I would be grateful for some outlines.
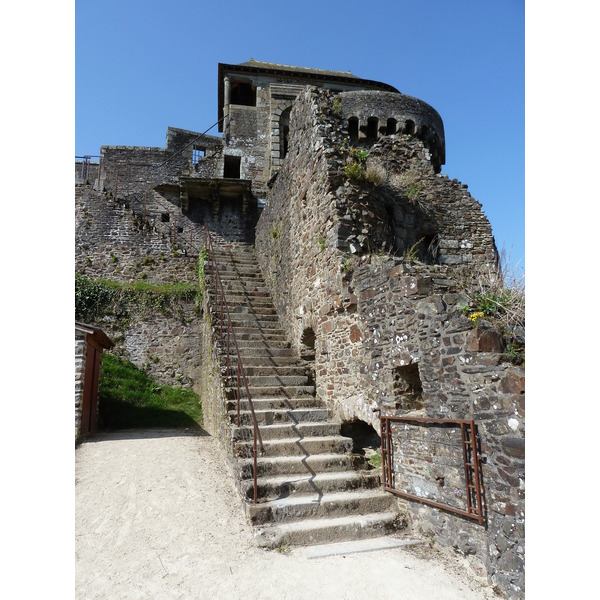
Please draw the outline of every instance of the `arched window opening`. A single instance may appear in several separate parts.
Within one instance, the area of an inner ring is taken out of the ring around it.
[[[357,117],[350,117],[348,121],[348,132],[351,143],[353,144],[357,143],[359,135],[359,121]]]
[[[396,119],[390,117],[387,121],[386,131],[386,135],[391,135],[396,133],[397,131],[397,123]]]
[[[415,131],[415,125],[414,121],[410,120],[406,120],[405,126],[404,133],[410,135],[414,135]]]
[[[289,146],[289,121],[290,117],[291,107],[284,110],[280,116],[279,121],[279,135],[280,155],[281,160],[288,154]]]
[[[367,140],[372,141],[377,140],[378,134],[378,126],[379,122],[376,117],[370,117],[367,122]]]
[[[364,456],[369,462],[366,468],[375,468],[379,461],[376,462],[373,458],[380,453],[381,445],[381,439],[376,430],[369,424],[359,419],[344,422],[341,426],[341,436],[352,438],[353,444],[353,453]]]

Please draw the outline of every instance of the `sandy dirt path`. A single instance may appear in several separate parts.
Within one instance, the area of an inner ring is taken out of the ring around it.
[[[76,448],[76,600],[256,599],[301,600],[310,598],[345,600],[401,598],[407,600],[489,600],[495,597],[490,590],[463,568],[459,559],[427,550],[421,553],[399,548],[365,553],[334,556],[309,560],[296,551],[286,554],[258,549],[253,543],[251,529],[244,518],[240,500],[222,451],[214,438],[175,431],[128,431],[96,435]]]

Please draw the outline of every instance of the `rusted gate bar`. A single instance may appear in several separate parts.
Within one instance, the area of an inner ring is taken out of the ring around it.
[[[481,496],[480,466],[476,438],[476,428],[474,420],[458,420],[412,417],[380,416],[381,445],[382,455],[382,485],[384,490],[404,498],[410,499],[475,520],[480,524],[484,524]],[[401,491],[394,488],[392,465],[393,461],[393,452],[391,427],[393,422],[401,423],[453,425],[461,428],[467,502],[467,510],[462,510],[455,507]]]

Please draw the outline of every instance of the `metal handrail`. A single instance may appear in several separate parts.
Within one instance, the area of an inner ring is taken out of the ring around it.
[[[233,343],[236,354],[236,372],[237,426],[240,427],[240,409],[242,385],[246,394],[253,422],[253,468],[254,504],[258,501],[257,484],[257,458],[258,454],[257,443],[260,444],[260,450],[264,454],[264,447],[253,404],[246,376],[232,323],[228,306],[223,289],[222,282],[215,257],[213,241],[207,224],[205,224],[205,232],[206,246],[214,284],[214,295],[215,307],[220,310],[219,318],[220,322],[220,336],[222,341],[226,341],[227,348],[226,353],[226,375],[230,377],[230,352]],[[223,332],[224,321],[226,321],[226,339]]]

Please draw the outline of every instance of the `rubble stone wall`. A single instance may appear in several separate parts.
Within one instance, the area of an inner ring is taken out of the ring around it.
[[[481,469],[485,524],[409,500],[398,501],[412,516],[416,528],[462,553],[508,597],[522,598],[524,583],[524,370],[509,363],[503,353],[503,339],[490,330],[473,326],[461,309],[468,302],[460,288],[481,270],[496,266],[497,253],[489,224],[479,205],[460,182],[436,174],[424,143],[411,135],[387,135],[369,147],[362,180],[349,179],[344,168],[355,161],[356,154],[345,142],[341,116],[335,114],[332,93],[306,89],[292,108],[289,154],[280,171],[257,226],[256,247],[260,266],[293,346],[305,355],[313,354],[317,393],[343,421],[364,421],[379,431],[379,413],[450,419],[474,419],[477,425],[480,453],[486,457]],[[411,427],[396,438],[394,467],[397,485],[414,495],[462,506],[466,502],[465,487],[459,487],[462,459],[454,437],[444,442],[426,435],[425,427]],[[412,248],[421,237],[430,236],[428,248]],[[399,460],[406,447],[412,448],[409,462]],[[368,176],[368,168],[376,167],[376,174]],[[430,449],[436,439],[437,454]]]
[[[178,184],[178,176],[184,172],[198,172],[207,176],[217,175],[220,168],[222,174],[222,140],[218,137],[180,129],[169,127],[165,147],[119,146],[101,146],[102,161],[100,177],[103,189],[122,194],[129,194],[146,191],[159,184]],[[206,156],[199,159],[196,166],[193,162],[193,145],[206,149]]]
[[[87,345],[85,333],[75,328],[75,439],[79,436],[81,425],[83,401],[84,382],[85,374],[86,359]]]
[[[91,186],[78,186],[76,190],[76,274],[83,275],[93,280],[104,279],[125,283],[145,282],[151,284],[198,283],[198,252],[203,240],[199,228],[191,230],[195,224],[185,219],[177,209],[176,196],[170,199],[163,194],[154,191],[147,196],[145,220],[143,206],[133,197],[126,201],[122,199],[115,200],[111,193],[94,191]],[[201,334],[198,321],[201,317],[194,299],[185,300],[180,298],[168,303],[162,308],[149,309],[142,301],[126,301],[88,321],[104,330],[116,346],[110,352],[133,362],[162,384],[192,387],[199,376]],[[176,234],[187,242],[182,249],[177,242],[173,243],[173,228],[177,226],[176,217],[185,228],[184,233]],[[192,252],[188,252],[190,229],[195,237]],[[169,215],[169,221],[162,222],[162,214]]]
[[[145,204],[142,199],[116,199],[109,193],[96,192],[91,186],[76,187],[75,196],[76,226],[75,252],[76,272],[94,278],[102,277],[119,281],[145,281],[155,283],[166,283],[178,281],[196,281],[196,271],[198,250],[187,254],[178,247],[178,238],[189,245],[190,228],[197,247],[202,244],[199,228],[185,220],[177,211],[177,205],[157,193],[148,194]],[[176,218],[185,230],[174,235],[173,231],[177,226]],[[162,221],[163,213],[169,218],[167,222]]]

